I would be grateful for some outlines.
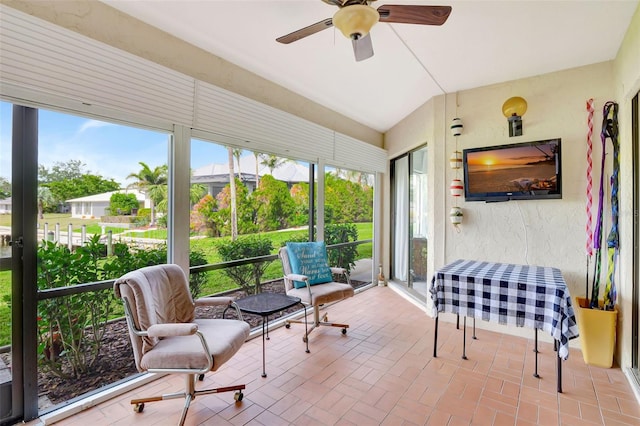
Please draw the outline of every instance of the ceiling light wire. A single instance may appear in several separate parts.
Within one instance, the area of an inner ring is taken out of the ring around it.
[[[423,69],[442,92],[442,94],[448,94],[445,90],[435,78],[414,52],[408,45],[405,41],[398,33],[395,29],[393,25],[389,24],[389,26],[394,33],[421,66]]]

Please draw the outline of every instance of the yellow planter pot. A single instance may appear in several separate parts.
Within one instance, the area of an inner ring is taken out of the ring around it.
[[[589,309],[589,300],[585,298],[575,297],[575,307],[576,319],[579,331],[583,356],[585,363],[596,366],[608,368],[612,367],[616,336],[617,316],[618,312],[616,305],[613,311],[608,311],[593,309]],[[602,301],[598,301],[601,307]]]

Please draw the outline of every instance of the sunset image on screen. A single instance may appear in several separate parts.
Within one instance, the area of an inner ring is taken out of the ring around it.
[[[556,190],[556,161],[557,145],[555,141],[547,144],[525,144],[521,146],[503,147],[466,153],[468,180],[467,184],[469,193],[491,193],[552,190]]]

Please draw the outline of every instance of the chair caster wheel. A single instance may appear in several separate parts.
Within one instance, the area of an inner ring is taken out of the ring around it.
[[[133,410],[137,413],[142,413],[144,409],[145,405],[144,403],[137,403],[139,404],[135,404]]]
[[[244,395],[243,394],[241,391],[239,391],[234,394],[234,400],[238,402],[241,402],[243,398]]]
[[[286,323],[285,326],[286,329],[290,329],[291,325],[288,323]]]
[[[345,328],[342,329],[342,334],[345,335],[347,334],[347,329]]]
[[[203,381],[205,376],[204,374],[200,374],[198,377],[199,382],[200,381]]]

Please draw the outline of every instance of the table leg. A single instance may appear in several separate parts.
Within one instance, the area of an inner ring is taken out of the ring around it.
[[[306,353],[310,353],[308,340],[309,341],[308,335],[307,316],[306,305],[303,304],[304,312],[305,330],[306,342]]]
[[[265,360],[265,317],[263,317],[262,320],[262,357],[263,371],[262,376],[263,378],[267,377],[266,371]]]
[[[472,338],[475,340],[477,340],[476,333],[476,320],[474,316],[473,321],[473,334]]]
[[[558,393],[562,393],[562,360],[559,353],[559,350],[557,352],[557,391]],[[559,349],[559,343],[559,342],[555,341],[558,346]]]
[[[463,320],[463,352],[462,359],[467,360],[466,351],[466,317],[467,319],[466,315]]]
[[[269,333],[268,323],[269,321],[268,314],[266,317],[266,323],[267,321],[266,328],[266,340],[270,340]]]
[[[539,354],[538,347],[538,328],[534,329],[535,335],[534,343],[535,361],[535,371],[533,375],[534,377],[539,378],[538,371],[538,352]]]
[[[435,326],[434,341],[433,356],[434,358],[437,357],[437,347],[438,329],[438,316],[436,316],[435,321]]]
[[[459,324],[460,326],[459,315],[458,313],[456,316],[456,329],[458,330],[460,329]]]

